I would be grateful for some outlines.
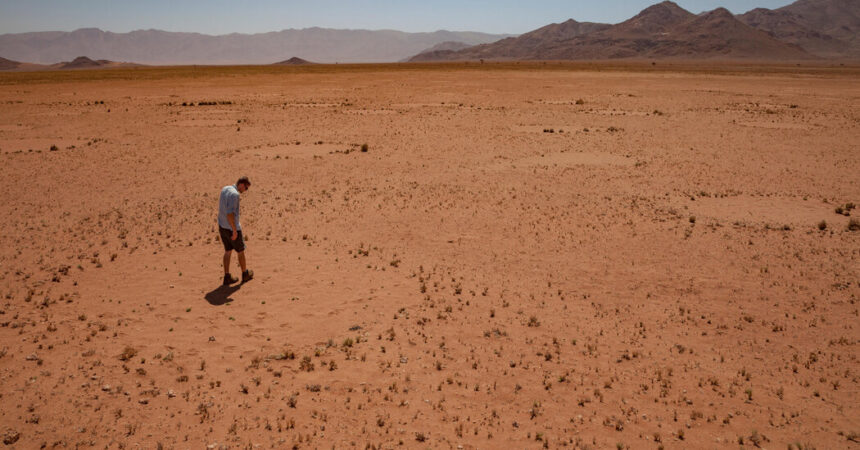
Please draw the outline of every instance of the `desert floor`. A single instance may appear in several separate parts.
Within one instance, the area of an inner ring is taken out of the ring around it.
[[[629,67],[474,64],[305,68],[188,68],[0,75],[0,178],[4,183],[0,269],[0,434],[9,447],[204,448],[462,448],[736,448],[858,448],[860,437],[860,320],[860,232],[850,228],[860,195],[860,70],[848,68],[818,71]],[[253,184],[242,197],[242,225],[248,238],[247,258],[257,278],[241,286],[221,288],[223,250],[215,223],[219,190],[245,173]]]

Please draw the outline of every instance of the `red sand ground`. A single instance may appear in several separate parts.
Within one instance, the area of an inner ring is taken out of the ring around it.
[[[10,448],[156,448],[347,448],[616,448],[857,448],[860,431],[858,295],[860,291],[860,235],[835,208],[860,201],[860,84],[857,70],[809,73],[542,70],[537,66],[477,70],[428,68],[261,72],[214,69],[79,73],[43,78],[6,75],[0,81],[0,150],[5,230],[0,260],[0,431]],[[242,198],[242,219],[255,280],[238,288],[220,289],[222,250],[214,223],[219,189],[245,173],[254,184]]]

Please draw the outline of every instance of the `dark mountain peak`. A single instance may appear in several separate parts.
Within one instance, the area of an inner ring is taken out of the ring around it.
[[[71,32],[71,34],[76,35],[91,36],[95,36],[100,35],[105,33],[104,31],[98,28],[81,28]]]
[[[745,13],[740,15],[741,16],[751,15],[768,14],[774,14],[776,13],[772,10],[766,8],[758,7],[760,8],[755,8]]]
[[[776,23],[780,23],[791,22],[796,23],[797,19],[795,15],[789,12],[777,10],[772,10],[764,8],[756,8],[743,14],[737,15],[736,18],[746,24],[756,28],[761,24],[765,23],[771,26]],[[772,31],[765,26],[765,31]]]
[[[97,65],[96,61],[93,60],[85,56],[79,56],[74,59],[74,60],[70,62],[70,64],[79,65]]]
[[[663,1],[663,2],[655,4],[641,11],[638,15],[633,17],[631,20],[639,18],[650,18],[667,20],[671,20],[674,18],[688,18],[693,15],[693,14],[671,1]]]
[[[703,13],[679,27],[678,30],[688,33],[704,35],[721,35],[725,37],[736,35],[735,37],[752,33],[761,33],[754,29],[739,20],[730,12],[724,8],[717,8],[717,9]]]
[[[729,25],[736,26],[741,25],[746,26],[736,18],[731,12],[724,8],[721,7],[716,9],[703,13],[696,17],[693,22],[700,26],[704,25],[711,26],[724,26]]]
[[[315,64],[313,63],[298,57],[290,57],[292,58],[286,60],[275,63],[274,65],[302,65]]]
[[[112,62],[107,60],[93,60],[88,57],[84,56],[80,56],[69,62],[63,62],[53,66],[60,69],[80,69],[95,68],[107,66],[112,64]]]
[[[7,70],[14,69],[19,67],[21,63],[1,57],[0,58],[0,70]]]
[[[740,20],[750,26],[757,28],[759,24],[768,21],[792,19],[794,17],[790,14],[776,11],[764,8],[756,8],[736,17]]]
[[[704,13],[703,16],[707,16],[713,18],[734,18],[734,15],[727,9],[723,7],[719,7],[711,11]]]
[[[664,2],[653,5],[643,10],[638,14],[632,18],[613,27],[613,31],[619,33],[626,35],[640,35],[644,36],[664,32],[694,17],[693,14],[670,1],[664,1]]]
[[[548,41],[557,41],[570,39],[590,32],[599,30],[607,27],[607,25],[587,22],[579,22],[573,19],[570,19],[561,23],[554,23],[525,34],[517,38],[512,38],[525,42],[527,41],[532,42],[537,40]]]

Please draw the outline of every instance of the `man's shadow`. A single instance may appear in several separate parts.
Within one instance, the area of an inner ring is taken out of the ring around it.
[[[241,288],[241,284],[237,284],[232,286],[222,285],[215,289],[205,295],[205,299],[210,305],[217,306],[223,305],[234,300],[230,296]]]

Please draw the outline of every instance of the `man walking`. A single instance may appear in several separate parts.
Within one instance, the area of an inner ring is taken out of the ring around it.
[[[241,193],[247,191],[251,184],[247,176],[242,176],[235,184],[223,187],[220,194],[219,203],[218,221],[220,235],[225,251],[223,258],[224,274],[223,285],[231,285],[239,280],[230,274],[229,268],[232,250],[236,250],[242,271],[242,284],[253,279],[253,272],[247,269],[244,252],[245,248],[240,221],[239,206]]]

